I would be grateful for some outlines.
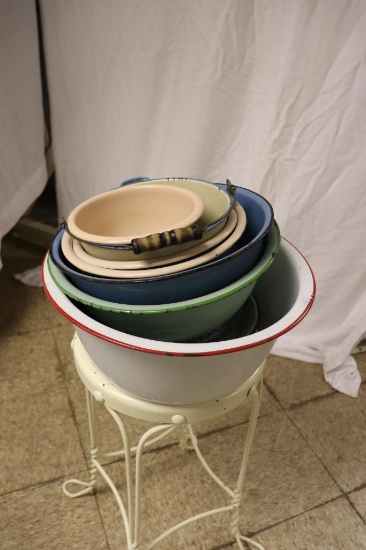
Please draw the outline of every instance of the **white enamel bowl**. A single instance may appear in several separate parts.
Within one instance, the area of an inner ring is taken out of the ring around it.
[[[309,312],[315,296],[315,281],[310,266],[298,250],[283,238],[279,252],[269,269],[258,281],[253,293],[258,305],[259,315],[259,331],[251,335],[227,341],[204,343],[171,343],[141,338],[110,328],[82,313],[57,286],[52,279],[44,261],[43,268],[44,285],[48,297],[61,314],[72,323],[86,351],[101,371],[127,392],[142,399],[165,404],[190,404],[219,399],[232,393],[252,375],[269,354],[277,338],[294,328]]]
[[[76,239],[88,241],[100,245],[117,245],[129,244],[134,238],[141,238],[151,234],[158,233],[191,226],[201,218],[204,208],[203,201],[198,194],[189,189],[167,186],[151,183],[144,186],[134,186],[122,187],[96,195],[78,205],[69,215],[67,219],[67,228]]]
[[[230,204],[230,197],[223,187],[204,181],[192,179],[178,178],[167,178],[169,179],[150,180],[140,183],[135,183],[132,185],[121,184],[120,190],[135,189],[143,190],[145,186],[157,185],[161,188],[166,189],[177,189],[181,191],[188,191],[197,195],[203,203],[203,211],[201,216],[196,220],[199,227],[203,230],[204,228],[217,220],[227,212]],[[85,251],[91,256],[105,260],[116,261],[131,261],[162,258],[174,254],[180,253],[203,243],[208,239],[210,239],[223,229],[228,218],[225,218],[222,222],[208,232],[204,233],[201,239],[188,242],[173,246],[152,251],[144,252],[136,256],[133,251],[103,248],[84,243],[82,245]]]

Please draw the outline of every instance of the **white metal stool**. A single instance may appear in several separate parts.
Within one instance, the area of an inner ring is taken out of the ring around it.
[[[92,492],[99,472],[109,485],[116,499],[122,516],[127,538],[128,550],[142,550],[140,543],[140,507],[142,456],[144,448],[161,439],[180,425],[184,427],[184,434],[180,441],[180,446],[184,449],[194,449],[203,467],[210,476],[230,496],[230,503],[226,506],[210,510],[186,519],[167,530],[145,546],[143,550],[149,550],[174,531],[192,522],[221,512],[232,511],[231,532],[240,549],[244,550],[243,541],[260,550],[265,550],[262,545],[242,535],[239,530],[239,507],[242,499],[244,479],[260,406],[263,384],[263,376],[264,362],[248,380],[234,393],[217,401],[188,405],[166,405],[144,401],[126,393],[98,369],[89,356],[76,335],[72,343],[75,367],[86,388],[86,398],[90,433],[91,457],[90,479],[86,482],[75,479],[67,480],[63,486],[64,493],[70,497],[76,497]],[[219,416],[229,411],[247,399],[251,401],[252,405],[241,465],[235,489],[233,490],[223,483],[210,468],[201,453],[191,424]],[[123,443],[123,451],[100,453],[97,446],[95,419],[94,399],[105,406],[117,424]],[[114,483],[98,459],[110,456],[120,456],[125,458],[127,492],[127,508],[124,504]],[[130,446],[128,434],[123,420],[117,412],[140,419],[159,423],[143,434],[135,448]],[[78,492],[71,492],[68,488],[72,483],[82,487]],[[136,466],[134,480],[132,472],[132,457],[135,453]]]

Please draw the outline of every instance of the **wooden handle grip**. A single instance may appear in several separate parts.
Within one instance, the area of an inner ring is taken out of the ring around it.
[[[133,239],[131,242],[132,247],[135,254],[151,251],[158,250],[162,248],[176,245],[191,241],[192,240],[199,240],[202,236],[202,231],[197,224],[188,227],[175,229],[161,233],[156,233],[145,237]]]

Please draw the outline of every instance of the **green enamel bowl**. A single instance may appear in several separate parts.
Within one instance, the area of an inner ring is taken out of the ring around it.
[[[217,291],[189,300],[166,304],[150,305],[140,305],[120,304],[93,297],[75,287],[70,281],[54,263],[49,254],[47,258],[49,272],[56,285],[67,296],[72,299],[75,305],[85,314],[107,326],[133,335],[154,340],[178,342],[184,342],[208,333],[227,321],[240,310],[251,294],[261,275],[267,271],[279,250],[281,239],[278,224],[274,221],[268,233],[264,239],[264,250],[261,257],[252,270],[233,283]]]

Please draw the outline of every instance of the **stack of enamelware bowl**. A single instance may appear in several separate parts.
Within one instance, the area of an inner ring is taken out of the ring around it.
[[[307,291],[312,290],[305,309],[299,270],[292,263],[291,250],[283,252],[279,228],[274,218],[272,206],[264,197],[248,189],[232,185],[229,180],[222,184],[184,178],[149,179],[139,178],[123,182],[120,187],[93,197],[80,204],[71,212],[53,241],[43,267],[44,282],[48,296],[61,313],[72,321],[81,340],[93,360],[125,390],[144,399],[165,403],[192,403],[222,396],[237,387],[266,357],[278,334],[278,323],[287,316],[292,328],[305,314],[310,307],[314,294],[314,283],[310,269],[304,270],[305,260],[294,255],[293,260],[301,265]],[[259,348],[249,362],[223,361],[229,371],[218,373],[214,357],[248,348]],[[171,360],[178,357],[188,361],[181,373],[177,363],[172,370]]]
[[[230,337],[230,328],[236,331],[239,320],[242,334],[255,330],[258,313],[252,292],[259,277],[269,268],[280,246],[280,234],[273,217],[272,207],[263,197],[249,190],[231,186],[230,182],[220,185],[198,180],[178,179],[125,181],[119,188],[95,196],[76,207],[70,214],[52,244],[48,261],[49,272],[59,288],[77,304],[83,312],[113,328],[138,336],[159,340],[180,342]]]

